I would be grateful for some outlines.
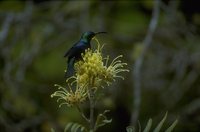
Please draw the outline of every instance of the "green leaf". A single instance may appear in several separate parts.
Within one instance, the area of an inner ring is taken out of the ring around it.
[[[164,117],[154,130],[153,132],[159,132],[160,130],[163,125],[163,124],[165,121],[167,117],[167,113],[168,115],[167,111]]]
[[[161,128],[163,125],[167,117],[168,113],[166,112],[165,116],[163,118],[156,127],[153,132],[158,132],[162,129]],[[151,117],[148,121],[146,126],[143,132],[150,132],[150,130],[152,126],[152,121]],[[164,131],[167,132],[172,132],[172,131],[177,124],[178,122],[178,120],[175,120],[167,130]],[[132,126],[128,126],[127,128],[126,126],[126,131],[129,132],[136,132],[135,128]],[[139,130],[136,131],[138,132],[142,131],[141,130],[140,124],[138,124],[139,126]]]
[[[178,121],[179,120],[175,120],[173,123],[165,132],[172,132],[175,126],[177,125]]]
[[[148,121],[148,122],[143,132],[149,132],[151,128],[152,124],[152,120],[151,117]]]
[[[71,123],[71,122],[67,124],[64,130],[64,132],[68,132],[66,131],[68,130],[72,127],[70,126],[74,123]]]
[[[141,132],[141,125],[139,121],[138,120],[139,132]]]
[[[105,110],[103,113],[98,115],[97,118],[95,125],[95,130],[96,130],[100,127],[112,122],[112,119],[109,120],[109,118],[108,120],[105,114],[109,112],[109,110]]]
[[[71,128],[71,132],[76,132],[76,128],[80,127],[76,124],[73,124]]]
[[[132,126],[127,126],[126,128],[126,132],[135,132],[135,128]]]
[[[56,131],[52,128],[51,127],[51,132],[55,132]]]
[[[68,123],[65,128],[64,131],[65,132],[82,132],[86,131],[86,128],[80,124],[76,123]]]

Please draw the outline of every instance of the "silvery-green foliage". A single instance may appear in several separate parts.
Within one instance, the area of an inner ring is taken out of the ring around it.
[[[98,115],[97,118],[95,125],[95,130],[99,129],[98,128],[103,126],[112,122],[112,119],[108,119],[105,114],[109,112],[111,110],[105,110],[103,113]]]
[[[83,126],[80,124],[71,122],[67,124],[64,130],[64,132],[87,132],[87,129]]]
[[[160,132],[161,129],[167,117],[167,113],[166,113],[162,120],[159,122],[155,129],[151,130],[154,132]],[[144,128],[143,132],[150,132],[152,124],[152,119],[150,118],[147,123],[146,127]],[[165,131],[166,132],[172,132],[175,126],[177,125],[178,121],[179,120],[175,120]],[[131,126],[128,126],[126,129],[127,132],[136,132],[135,128]],[[141,131],[140,129],[139,132]],[[162,131],[164,131],[163,129]]]

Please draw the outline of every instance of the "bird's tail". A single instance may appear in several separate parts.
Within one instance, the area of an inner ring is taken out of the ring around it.
[[[65,77],[68,78],[72,76],[73,76],[74,72],[74,67],[75,59],[73,58],[68,60],[67,69],[65,73]]]

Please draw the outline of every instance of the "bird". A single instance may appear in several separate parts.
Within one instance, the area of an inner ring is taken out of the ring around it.
[[[66,76],[67,78],[73,75],[74,71],[74,63],[77,61],[82,59],[82,55],[81,54],[85,52],[86,49],[91,48],[91,46],[90,42],[93,37],[95,37],[95,35],[105,33],[107,32],[96,32],[96,33],[91,31],[87,31],[85,32],[81,35],[81,37],[78,42],[77,42],[65,53],[64,57],[67,58],[68,58],[67,63],[67,70],[65,74],[65,78]]]

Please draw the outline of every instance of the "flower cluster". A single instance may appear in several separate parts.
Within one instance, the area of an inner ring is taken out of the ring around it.
[[[76,63],[75,64],[75,68],[77,81],[77,85],[81,86],[85,85],[89,85],[95,87],[99,87],[94,84],[97,84],[102,75],[103,72],[105,68],[103,65],[103,59],[101,53],[97,50],[94,51],[94,53],[91,49],[87,49],[85,52],[85,54],[82,54],[82,56],[83,60]]]
[[[65,104],[69,106],[72,106],[77,105],[85,101],[87,96],[87,92],[85,88],[83,87],[76,87],[76,89],[74,92],[69,84],[68,86],[70,89],[69,91],[65,88],[59,85],[55,84],[55,86],[57,86],[59,90],[55,92],[50,96],[53,97],[57,97],[55,96],[60,97],[57,100],[58,103],[59,101],[63,100],[65,101],[58,106],[60,107]]]
[[[61,91],[56,91],[53,95],[52,93],[52,97],[56,96],[61,97],[57,100],[64,99],[65,101],[66,102],[61,104],[66,104],[70,106],[84,102],[86,99],[90,89],[96,90],[101,87],[103,87],[103,83],[111,84],[114,80],[115,82],[115,78],[124,78],[121,76],[117,74],[121,73],[119,72],[130,71],[123,67],[127,65],[128,64],[122,62],[120,59],[123,56],[121,55],[117,57],[109,64],[109,56],[108,56],[104,58],[102,54],[103,45],[102,47],[97,39],[96,40],[97,44],[97,48],[93,51],[92,49],[86,49],[84,54],[81,55],[83,59],[79,61],[74,64],[75,73],[76,74],[68,79],[67,80],[68,86],[71,90],[68,91],[64,88],[60,86],[58,87],[63,90]],[[74,83],[76,86],[75,92],[74,93],[71,89],[71,87]],[[74,80],[70,83],[69,84],[69,80]]]

